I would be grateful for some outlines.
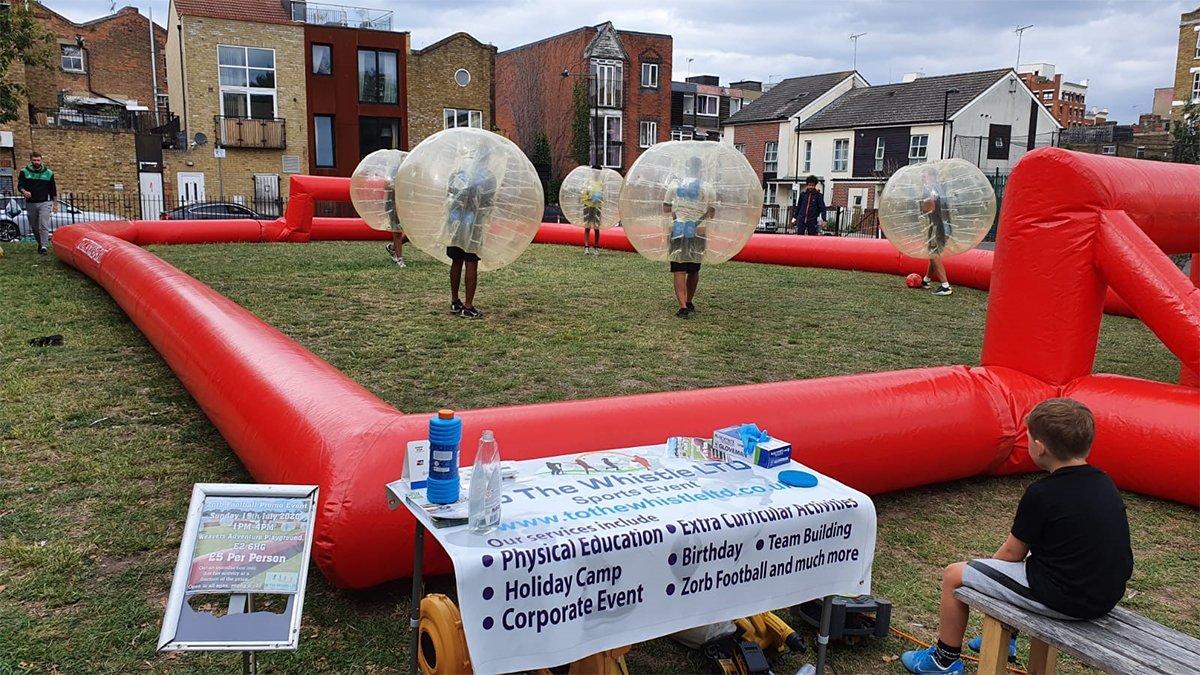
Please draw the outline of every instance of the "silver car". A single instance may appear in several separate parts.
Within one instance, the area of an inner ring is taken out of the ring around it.
[[[23,196],[0,196],[0,241],[18,241],[24,238],[33,238],[33,233],[30,229]],[[58,201],[58,211],[52,214],[50,227],[51,232],[61,226],[77,223],[99,221],[126,220],[121,216],[103,212],[80,210],[61,197]]]

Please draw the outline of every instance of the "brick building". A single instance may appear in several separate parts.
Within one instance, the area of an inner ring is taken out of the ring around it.
[[[139,182],[138,139],[139,134],[151,149],[161,149],[161,138],[150,131],[167,122],[165,63],[166,30],[139,13],[135,7],[124,7],[114,14],[76,24],[43,5],[30,5],[34,17],[54,35],[50,68],[27,67],[19,63],[10,64],[8,77],[27,86],[30,104],[19,111],[19,119],[0,129],[0,195],[13,191],[13,171],[24,165],[32,149],[43,153],[57,175],[61,193],[72,193],[137,195]]]
[[[733,83],[726,87],[720,86],[718,77],[709,75],[689,76],[685,82],[672,82],[671,129],[670,140],[720,140],[720,128],[729,117],[739,112],[743,106],[755,100],[763,95],[761,82],[749,81]]]
[[[408,57],[408,132],[410,145],[414,146],[427,137],[446,128],[468,126],[492,130],[495,126],[495,90],[494,81],[497,63],[497,49],[492,45],[485,45],[466,33],[458,32],[422,49],[411,51]]]
[[[308,60],[306,64],[306,93],[310,150],[307,172],[314,175],[350,176],[362,158],[378,149],[408,149],[408,76],[407,69],[409,33],[391,31],[392,13],[375,10],[355,10],[362,15],[349,19],[345,9],[331,15],[330,5],[306,5],[305,50]]]
[[[287,195],[287,175],[305,172],[309,165],[305,82],[308,59],[305,49],[304,22],[293,18],[292,10],[307,3],[276,0],[171,0],[166,55],[171,110],[181,117],[181,133],[187,143],[164,153],[164,191],[169,201],[239,200],[267,215],[279,214]],[[215,157],[217,147],[224,151],[224,158]]]
[[[1175,67],[1174,90],[1171,113],[1172,117],[1188,103],[1200,103],[1200,6],[1195,9],[1180,16],[1178,49]]]
[[[1088,85],[1087,79],[1077,83],[1064,80],[1062,74],[1055,72],[1055,67],[1051,64],[1022,64],[1018,71],[1022,80],[1063,128],[1086,126],[1096,123],[1095,117],[1087,115],[1085,102]]]
[[[560,179],[576,166],[570,152],[573,138],[573,93],[576,86],[587,86],[590,155],[597,164],[625,172],[647,146],[668,140],[671,115],[671,74],[673,41],[670,35],[620,31],[607,22],[596,26],[584,27],[498,53],[496,60],[496,126],[530,155],[536,135],[543,131],[549,139],[552,156],[552,178]]]

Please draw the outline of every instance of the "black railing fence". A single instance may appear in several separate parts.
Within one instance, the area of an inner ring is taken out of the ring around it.
[[[158,220],[167,212],[190,204],[220,202],[219,198],[213,196],[202,201],[170,195],[139,194],[135,192],[109,193],[83,193],[59,192],[59,215],[64,224],[102,220]],[[264,218],[274,218],[283,214],[284,204],[281,199],[254,199],[245,195],[226,194],[225,203],[240,204],[255,211]],[[8,196],[0,195],[0,203]],[[24,200],[17,200],[22,206]]]

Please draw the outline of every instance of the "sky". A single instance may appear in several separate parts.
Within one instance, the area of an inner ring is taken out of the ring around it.
[[[873,85],[899,81],[906,72],[921,72],[929,76],[1009,67],[1021,63],[1050,63],[1068,82],[1088,82],[1087,107],[1109,110],[1109,119],[1125,124],[1150,111],[1154,88],[1173,86],[1180,14],[1200,7],[1200,0],[854,0],[784,3],[774,0],[368,0],[330,1],[326,4],[393,10],[393,29],[410,32],[412,49],[420,49],[460,30],[502,51],[582,27],[611,21],[618,30],[666,34],[673,36],[675,81],[681,81],[689,75],[716,75],[722,84],[743,80],[777,82],[783,79],[855,68]],[[78,23],[108,15],[110,8],[132,5],[164,25],[169,0],[42,0],[46,6]],[[1030,26],[1019,36],[1014,30],[1019,26]]]

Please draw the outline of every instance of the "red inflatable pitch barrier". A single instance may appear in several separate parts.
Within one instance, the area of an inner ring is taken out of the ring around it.
[[[1200,313],[1197,291],[1159,252],[1200,252],[1200,168],[1097,157],[1048,148],[1028,154],[1009,179],[997,246],[982,367],[957,366],[461,412],[465,439],[494,428],[509,459],[533,458],[570,449],[584,451],[658,442],[670,435],[706,435],[722,425],[753,420],[783,438],[802,439],[793,452],[798,460],[866,492],[876,493],[977,475],[1033,471],[1024,444],[1023,416],[1037,401],[1056,395],[1077,397],[1095,410],[1098,424],[1093,460],[1126,489],[1200,506],[1200,389],[1090,373],[1106,286],[1118,288],[1129,305],[1182,361],[1184,378],[1195,380]],[[311,218],[315,199],[348,199],[348,179],[294,177],[286,218],[274,222],[234,221],[97,223],[63,228],[54,233],[55,255],[102,284],[154,345],[259,482],[319,484],[322,497],[313,556],[322,571],[336,586],[364,587],[411,574],[414,523],[405,511],[387,512],[382,485],[400,475],[405,442],[427,436],[428,414],[401,414],[291,340],[214,291],[137,246],[146,243],[217,241],[303,241],[330,238],[387,238],[353,221]],[[922,263],[899,256],[886,242],[804,237],[755,236],[738,258],[756,262],[838,267],[902,274],[920,270]],[[987,285],[987,254],[975,253],[947,261],[954,276]],[[545,225],[537,240],[578,244],[578,228]],[[434,572],[450,571],[441,551],[429,551],[427,563]],[[606,247],[629,246],[611,229],[604,234]]]

